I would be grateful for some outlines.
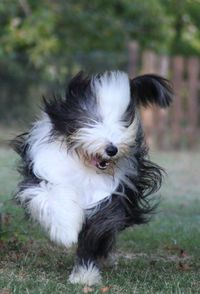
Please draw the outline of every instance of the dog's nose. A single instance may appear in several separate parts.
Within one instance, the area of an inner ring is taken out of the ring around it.
[[[112,156],[111,157],[116,155],[118,151],[118,148],[115,146],[111,144],[107,146],[105,150],[108,156]]]

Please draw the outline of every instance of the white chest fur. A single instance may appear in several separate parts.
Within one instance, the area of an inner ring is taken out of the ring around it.
[[[47,139],[50,126],[49,120],[42,124],[39,122],[34,128],[29,139],[30,143],[29,155],[33,165],[33,170],[37,177],[42,179],[53,185],[58,185],[64,187],[69,187],[77,194],[80,204],[84,209],[92,207],[98,202],[111,195],[113,191],[117,188],[119,181],[117,173],[115,177],[102,172],[98,172],[95,168],[86,167],[77,156],[68,153],[66,146],[60,142],[52,142]],[[66,188],[66,197],[68,197],[67,192]]]
[[[81,163],[79,159],[71,156],[67,152],[64,148],[59,146],[59,144],[52,143],[41,149],[35,157],[33,166],[35,174],[39,177],[46,180],[53,185],[58,185],[64,187],[71,187],[75,192],[78,196],[80,203],[83,208],[88,208],[92,206],[99,201],[112,194],[112,192],[116,189],[118,185],[118,181],[111,176],[106,174],[101,173],[97,173],[95,169],[86,167]],[[66,189],[66,197],[68,196]]]

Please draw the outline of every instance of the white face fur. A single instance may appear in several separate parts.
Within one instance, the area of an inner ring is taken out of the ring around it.
[[[83,157],[86,163],[87,164],[106,171],[110,166],[111,167],[116,163],[118,159],[129,154],[130,147],[134,145],[134,143],[138,126],[138,117],[136,112],[134,119],[130,124],[125,121],[124,117],[131,100],[129,79],[126,73],[116,71],[118,72],[106,73],[99,78],[94,77],[91,82],[91,88],[96,97],[96,104],[97,110],[102,120],[98,121],[92,120],[91,123],[87,124],[76,131],[69,139],[75,142],[74,147]],[[108,146],[114,146],[116,154],[111,156],[106,151]]]

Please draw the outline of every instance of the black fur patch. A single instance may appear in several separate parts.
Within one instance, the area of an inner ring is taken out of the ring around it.
[[[20,193],[25,189],[32,186],[37,185],[41,182],[41,179],[40,179],[34,174],[32,166],[30,159],[28,155],[28,150],[29,146],[27,142],[27,139],[29,135],[28,133],[23,133],[10,142],[11,147],[13,148],[20,157],[21,158],[20,163],[18,167],[18,172],[22,175],[23,179],[19,182],[17,191],[14,195],[14,198],[17,203],[22,205],[22,204],[17,197],[18,193]],[[26,211],[26,205],[28,201],[28,199],[23,205],[23,206]],[[30,216],[27,210],[26,212],[26,216]]]
[[[100,121],[101,119],[100,115],[97,111],[98,107],[96,105],[96,97],[92,90],[91,85],[91,80],[88,76],[84,76],[82,72],[80,72],[70,82],[66,91],[66,98],[56,97],[51,100],[44,99],[44,110],[49,116],[54,127],[54,131],[60,134],[65,136],[69,136],[82,127],[92,125],[94,121]]]
[[[151,74],[147,74],[145,75],[136,77],[130,81],[131,89],[131,93],[134,98],[135,98],[137,103],[142,105],[146,107],[150,105],[151,104],[156,104],[159,106],[164,108],[169,106],[172,101],[173,91],[171,85],[168,80],[164,78],[157,75]]]

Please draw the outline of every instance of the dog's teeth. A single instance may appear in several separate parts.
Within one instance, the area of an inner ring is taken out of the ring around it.
[[[97,166],[98,168],[103,170],[107,168],[109,164],[109,162],[104,160],[102,161],[97,163]]]

